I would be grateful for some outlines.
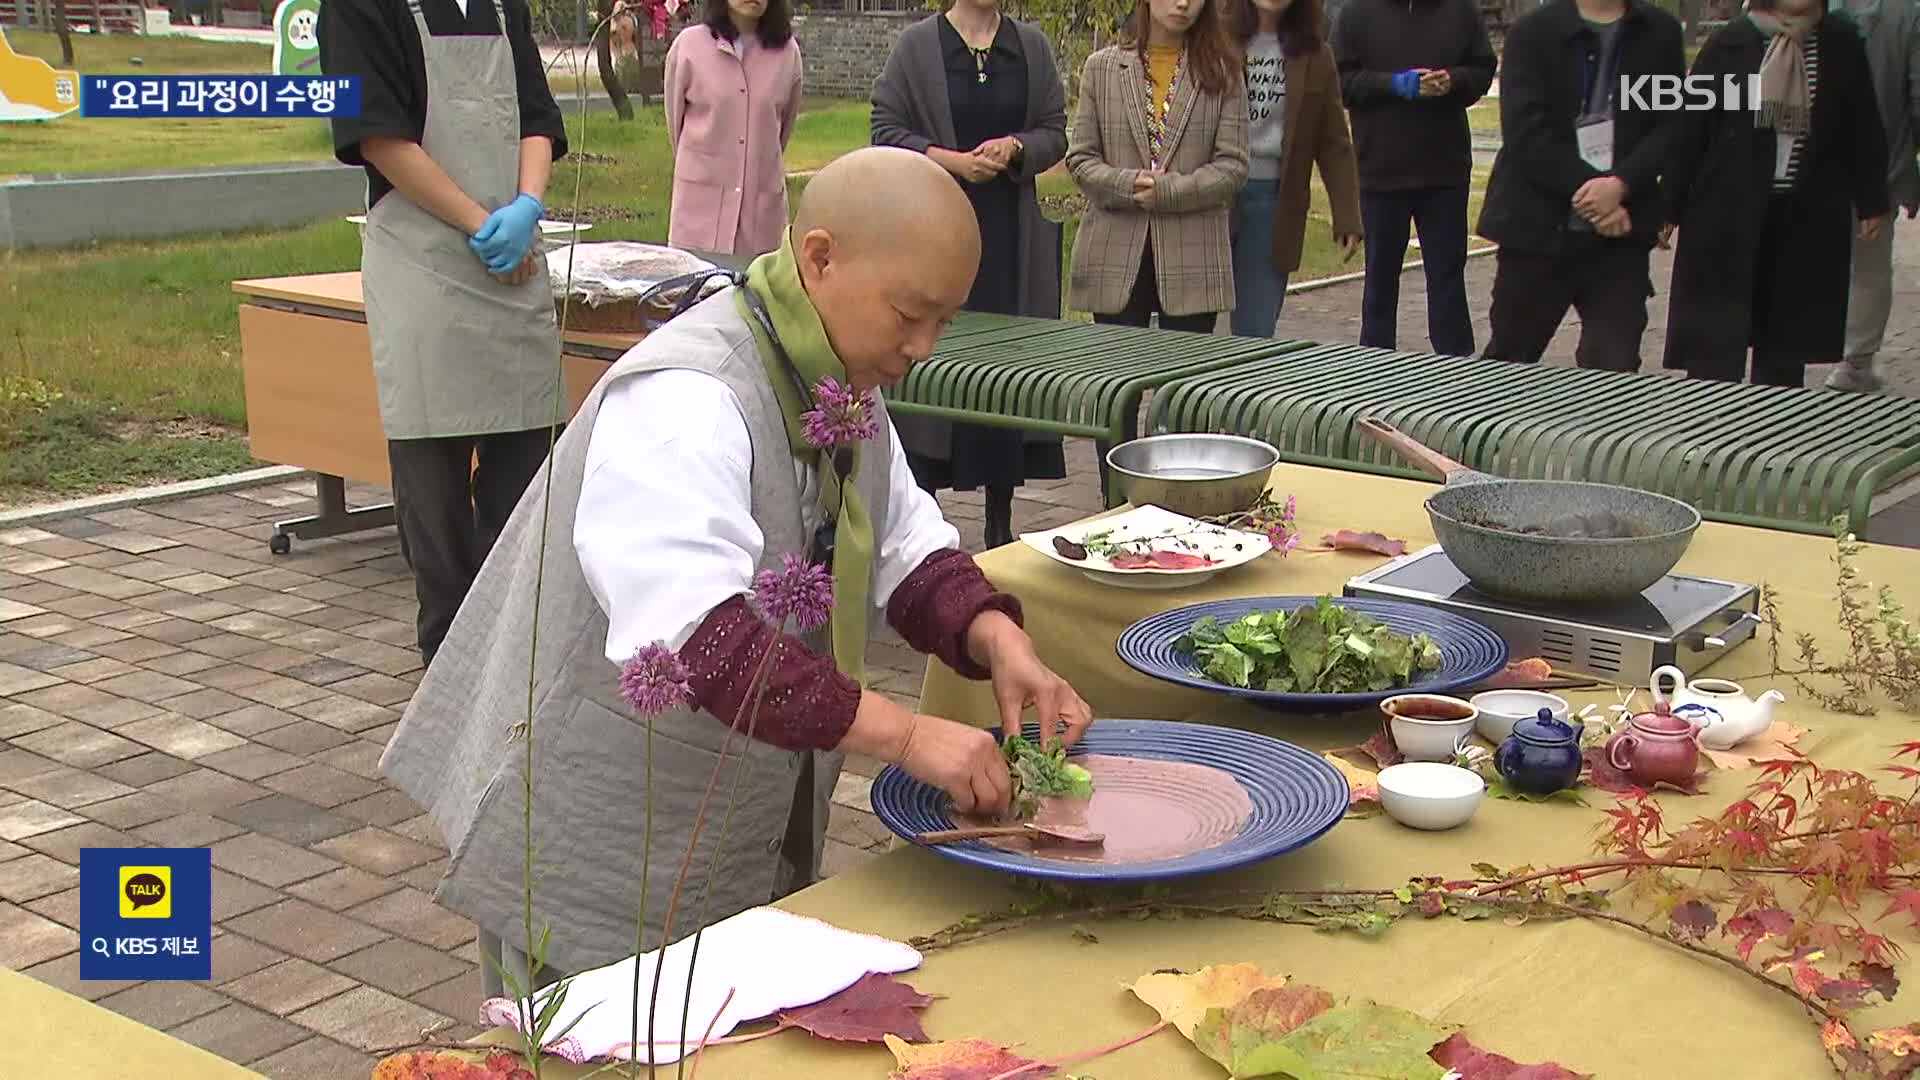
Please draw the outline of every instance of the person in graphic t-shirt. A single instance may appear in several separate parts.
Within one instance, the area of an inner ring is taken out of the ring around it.
[[[1232,239],[1236,300],[1230,321],[1234,335],[1273,337],[1290,275],[1300,264],[1311,195],[1311,176],[1316,163],[1331,206],[1333,238],[1347,260],[1357,252],[1362,236],[1355,157],[1332,52],[1324,40],[1321,0],[1224,0],[1224,23],[1244,53],[1249,112],[1249,178],[1235,202]]]
[[[1682,113],[1630,107],[1620,93],[1623,80],[1649,76],[1680,77],[1686,69],[1679,21],[1647,0],[1576,0],[1546,5],[1519,18],[1508,32],[1501,83],[1502,146],[1494,163],[1477,231],[1500,246],[1492,295],[1488,358],[1538,363],[1570,306],[1580,314],[1579,367],[1637,372],[1651,291],[1649,260],[1665,211],[1659,177],[1670,165],[1681,129]]]

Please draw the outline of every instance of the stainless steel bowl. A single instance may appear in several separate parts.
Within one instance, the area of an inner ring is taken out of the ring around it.
[[[1265,442],[1233,435],[1192,433],[1146,437],[1116,445],[1107,453],[1107,463],[1120,493],[1133,505],[1156,505],[1173,512],[1197,518],[1222,516],[1251,509],[1267,486],[1270,470],[1279,462],[1279,451]]]

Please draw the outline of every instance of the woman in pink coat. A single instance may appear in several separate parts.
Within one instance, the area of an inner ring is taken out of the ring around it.
[[[803,79],[801,55],[792,35],[789,0],[707,0],[704,24],[688,27],[675,37],[665,61],[666,114],[675,158],[668,242],[674,246],[713,253],[752,256],[778,249],[788,216],[783,155],[802,103]]]

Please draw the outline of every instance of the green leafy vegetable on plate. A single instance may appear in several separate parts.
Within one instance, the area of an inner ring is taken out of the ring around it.
[[[1421,673],[1437,670],[1441,664],[1441,650],[1430,634],[1400,634],[1362,612],[1349,609],[1324,596],[1291,612],[1277,610],[1252,612],[1224,625],[1212,616],[1200,618],[1174,645],[1179,652],[1191,656],[1206,677],[1236,688],[1288,693],[1333,694],[1386,691],[1406,687]]]
[[[1016,819],[1030,819],[1038,809],[1039,800],[1052,797],[1065,797],[1083,800],[1090,799],[1093,793],[1093,777],[1087,769],[1067,760],[1065,742],[1056,742],[1044,751],[1017,734],[1004,741],[1003,749],[1014,784],[1013,813]]]

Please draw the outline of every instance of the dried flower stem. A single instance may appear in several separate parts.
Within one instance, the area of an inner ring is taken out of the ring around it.
[[[1521,885],[1552,878],[1572,878],[1644,868],[1663,868],[1745,874],[1750,873],[1802,877],[1815,876],[1817,871],[1777,866],[1723,866],[1693,861],[1658,859],[1624,858],[1547,869],[1482,887],[1475,891],[1474,896],[1490,896]],[[1889,874],[1887,880],[1920,880],[1920,874]],[[1852,831],[1836,829],[1825,830],[1803,835],[1818,835],[1825,832]]]
[[[734,997],[738,987],[730,987],[720,1006],[708,1023],[699,1045],[692,1054],[694,1064],[689,1072],[689,1080],[697,1080],[697,1074],[705,1048],[710,1042],[713,1031],[720,1017]],[[686,1060],[684,1055],[681,1060]]]
[[[988,1080],[1011,1080],[1024,1074],[1043,1069],[1052,1069],[1098,1058],[1125,1048],[1149,1038],[1170,1026],[1168,1021],[1162,1020],[1141,1032],[1109,1045],[1045,1061],[1032,1062],[997,1074]]]
[[[659,960],[656,964],[649,1002],[647,1043],[650,1076],[654,1075],[652,1060],[655,1043],[653,1033],[661,984],[666,963],[666,950],[672,941],[671,932],[680,897],[719,776],[726,764],[734,730],[730,725],[723,738],[718,757],[696,812],[686,851],[670,894],[664,919]],[[762,655],[753,677],[756,684],[763,683],[773,651],[780,639],[777,631],[772,642]],[[689,959],[687,983],[690,996],[697,959],[697,929],[695,953]],[[750,711],[748,739],[751,740],[751,727],[757,718],[757,697],[756,706]],[[685,1011],[683,1007],[681,1042],[685,1044]],[[741,756],[743,766],[751,755],[744,750]],[[715,861],[722,853],[716,845]]]

